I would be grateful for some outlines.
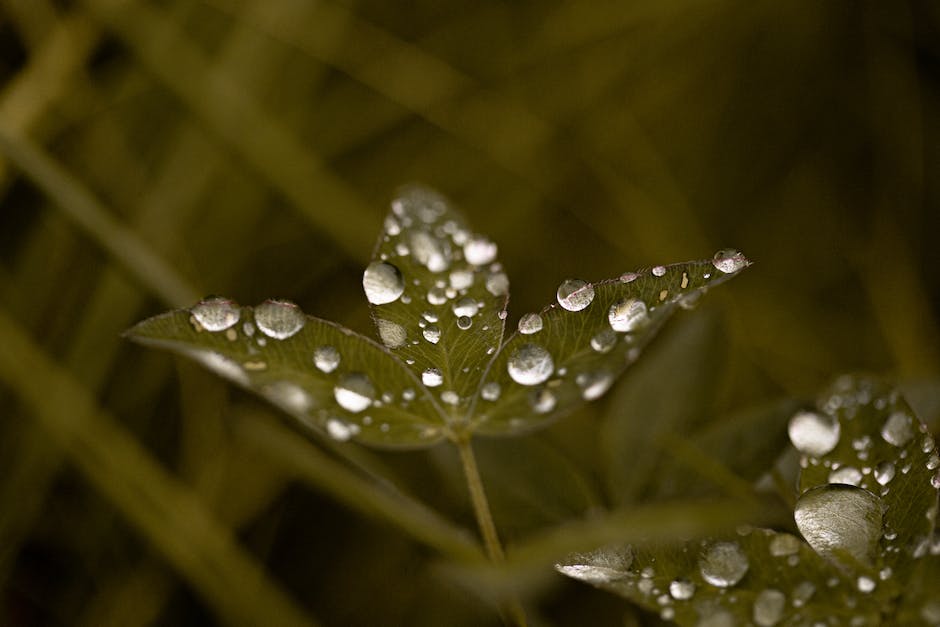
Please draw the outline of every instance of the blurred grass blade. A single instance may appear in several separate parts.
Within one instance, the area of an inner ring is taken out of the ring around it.
[[[430,446],[445,437],[446,427],[434,401],[421,383],[397,358],[372,341],[338,325],[303,314],[296,305],[283,301],[268,301],[255,307],[241,307],[225,299],[213,298],[202,301],[189,310],[174,311],[143,321],[128,331],[127,336],[137,342],[169,350],[195,360],[225,378],[262,396],[306,425],[323,431],[336,440],[354,440],[380,446]]]
[[[0,310],[0,377],[35,413],[38,420],[95,487],[149,539],[225,621],[234,624],[268,625],[272,616],[277,616],[279,624],[301,627],[314,624],[264,573],[260,566],[239,547],[232,533],[216,521],[192,492],[169,476],[147,452],[98,407],[85,390],[41,352],[14,321]]]
[[[550,305],[537,314],[529,314],[520,320],[519,330],[504,343],[486,373],[484,386],[493,386],[501,392],[495,401],[481,399],[473,418],[475,432],[491,435],[505,435],[537,428],[587,402],[602,396],[640,353],[677,309],[693,307],[707,290],[736,275],[751,263],[736,251],[719,251],[713,260],[684,263],[627,273],[618,278],[592,284],[577,280],[566,280],[558,289],[558,302]]]
[[[414,371],[440,400],[452,422],[463,420],[477,392],[484,369],[501,342],[509,290],[508,279],[496,259],[496,244],[472,231],[458,212],[451,208],[447,200],[429,189],[414,186],[404,189],[393,201],[371,262],[364,274],[363,283],[382,342]]]

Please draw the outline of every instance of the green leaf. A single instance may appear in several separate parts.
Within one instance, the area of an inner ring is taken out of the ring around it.
[[[519,328],[500,349],[487,372],[484,385],[499,391],[497,402],[482,396],[471,419],[476,432],[492,435],[506,435],[537,428],[589,401],[600,397],[640,354],[642,350],[678,308],[692,308],[707,290],[734,276],[750,264],[742,255],[734,251],[720,251],[713,260],[683,263],[626,273],[620,277],[592,284],[573,280],[566,281],[559,287],[558,300],[535,315],[523,316]]]
[[[241,307],[225,299],[213,298],[202,301],[189,310],[174,311],[145,320],[128,331],[127,336],[140,343],[170,350],[193,359],[225,378],[264,397],[306,425],[321,429],[337,440],[354,439],[364,443],[382,446],[428,446],[445,437],[446,428],[434,401],[412,372],[380,345],[336,324],[302,314],[295,305],[282,301],[268,301],[256,307]]]
[[[440,195],[424,187],[410,187],[403,190],[393,201],[371,263],[364,272],[363,284],[380,337],[385,345],[423,379],[433,395],[438,398],[451,421],[463,420],[478,389],[485,367],[501,343],[509,289],[508,279],[496,259],[497,245],[471,230],[461,215]]]

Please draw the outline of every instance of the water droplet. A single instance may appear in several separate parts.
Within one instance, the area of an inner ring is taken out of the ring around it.
[[[537,385],[547,380],[552,374],[554,370],[554,362],[549,352],[537,344],[524,344],[513,352],[507,363],[507,371],[511,378],[516,382],[522,385]]]
[[[638,329],[649,321],[648,309],[645,303],[641,300],[634,298],[620,300],[611,306],[608,313],[608,319],[611,327],[614,331],[621,332],[631,332]]]
[[[816,587],[811,581],[803,581],[795,586],[792,593],[792,602],[794,606],[798,608],[803,606],[812,596],[815,593]]]
[[[351,373],[343,376],[334,388],[334,396],[337,403],[344,409],[353,413],[358,413],[370,406],[375,396],[375,389],[368,377],[359,373]]]
[[[728,274],[736,272],[744,268],[750,263],[742,253],[733,249],[722,249],[715,253],[712,260],[714,267],[723,273]]]
[[[656,266],[652,268],[652,274],[657,277],[661,277],[665,275],[666,271],[666,267],[659,265],[661,266]]]
[[[473,265],[479,266],[488,264],[495,260],[497,253],[497,245],[484,237],[478,236],[469,240],[463,247],[464,256],[467,262]]]
[[[753,620],[760,627],[772,627],[778,623],[782,618],[786,602],[786,597],[781,591],[773,589],[765,589],[756,596],[753,607]]]
[[[466,297],[455,303],[453,307],[453,312],[456,317],[469,317],[471,318],[477,314],[479,310],[479,303],[472,298]]]
[[[439,305],[443,304],[447,301],[447,297],[443,289],[438,287],[432,287],[427,294],[427,299],[430,304],[435,305]]]
[[[876,585],[876,581],[864,575],[858,577],[857,582],[857,587],[859,591],[866,594],[871,592],[875,589]]]
[[[407,340],[407,335],[405,329],[400,325],[394,322],[382,319],[376,319],[376,323],[379,335],[383,343],[389,348],[399,348],[405,344]]]
[[[492,381],[483,385],[481,389],[481,396],[484,400],[491,401],[495,401],[499,399],[501,393],[501,389],[499,383]]]
[[[223,298],[209,298],[201,301],[190,310],[191,314],[201,327],[208,331],[213,332],[223,331],[233,326],[240,320],[241,308],[231,300]]]
[[[427,231],[411,231],[411,248],[414,259],[420,264],[425,266],[432,272],[441,272],[447,269],[450,263],[450,251],[446,243],[431,236]]]
[[[888,461],[884,461],[875,466],[874,474],[876,481],[881,485],[887,485],[894,477],[896,473],[896,468],[893,462]]]
[[[427,368],[422,373],[422,382],[428,387],[435,387],[441,385],[443,381],[443,377],[441,371],[436,368]]]
[[[799,498],[795,507],[794,518],[797,526],[804,538],[817,553],[829,559],[838,558],[839,552],[850,555],[863,564],[870,564],[877,548],[877,544],[881,534],[884,506],[879,498],[867,490],[850,485],[832,484],[810,489]]]
[[[302,414],[309,410],[313,403],[313,399],[303,388],[289,381],[278,381],[264,386],[263,390],[266,397],[274,403],[290,412]]]
[[[702,576],[709,584],[722,588],[736,585],[744,576],[749,567],[747,556],[736,542],[718,542],[710,546],[699,559],[699,569]]]
[[[529,398],[530,405],[537,414],[545,414],[553,411],[557,404],[557,400],[554,394],[549,389],[541,388],[532,391]]]
[[[441,393],[441,398],[444,403],[449,405],[456,406],[460,400],[459,395],[455,392],[451,390],[447,390]]]
[[[893,412],[886,420],[881,430],[881,436],[887,442],[897,447],[903,447],[913,438],[914,434],[911,417],[903,412]]]
[[[813,456],[819,456],[827,454],[838,444],[840,435],[840,427],[839,422],[814,412],[798,412],[789,422],[788,430],[790,439],[796,449],[805,454]]]
[[[424,338],[429,342],[433,344],[437,344],[441,337],[441,332],[440,328],[436,325],[430,325],[423,329],[422,333]]]
[[[521,334],[529,335],[539,332],[543,327],[543,321],[541,317],[538,313],[527,313],[520,318],[518,325],[518,329]]]
[[[331,373],[338,367],[341,357],[337,349],[332,346],[324,345],[315,349],[313,358],[315,366],[321,371],[325,373]]]
[[[254,310],[255,321],[259,329],[268,337],[281,340],[289,338],[301,330],[305,323],[305,317],[297,305],[289,301],[275,300],[269,300],[257,306]]]
[[[788,533],[776,533],[770,541],[769,548],[771,555],[778,557],[789,556],[797,553],[802,543],[800,539],[793,535]]]
[[[582,397],[588,401],[595,400],[604,394],[610,387],[614,381],[614,377],[609,371],[599,371],[592,373],[581,373],[576,378],[576,382],[582,390]]]
[[[590,284],[578,279],[567,279],[559,287],[557,291],[557,300],[560,306],[565,309],[572,312],[583,310],[591,304],[595,294],[593,286]]]
[[[837,483],[857,486],[860,485],[863,475],[858,469],[852,466],[844,466],[832,471],[829,475],[828,479],[829,483]]]
[[[593,350],[603,354],[609,352],[615,345],[617,341],[617,336],[611,328],[606,328],[599,332],[592,338],[590,343]]]
[[[627,545],[614,548],[603,548],[592,552],[575,554],[569,557],[566,564],[556,564],[555,567],[559,572],[576,579],[590,583],[604,583],[621,579],[628,575],[630,566],[633,560],[633,549]]]
[[[640,276],[636,273],[632,272],[626,272],[620,276],[620,281],[623,283],[629,283],[634,281]]]
[[[472,325],[472,319],[467,316],[460,316],[457,320],[457,325],[459,329],[464,330],[469,329]]]
[[[362,284],[368,301],[374,305],[386,304],[396,301],[403,293],[405,284],[400,270],[395,266],[387,262],[375,261],[368,265],[363,274]]]
[[[341,441],[347,441],[361,430],[357,425],[334,418],[330,418],[326,424],[327,433],[336,440]]]
[[[488,275],[485,286],[488,292],[495,296],[501,296],[507,294],[509,287],[509,281],[507,275],[501,272]]]
[[[677,600],[686,600],[691,599],[695,591],[695,584],[689,580],[680,578],[671,582],[669,586],[669,592],[672,597]]]
[[[250,381],[244,369],[236,362],[218,353],[210,351],[198,350],[195,349],[187,352],[190,357],[211,371],[238,384],[246,387],[250,385]]]
[[[465,269],[455,270],[450,273],[450,284],[453,289],[458,290],[468,289],[473,284],[474,276],[473,272]]]

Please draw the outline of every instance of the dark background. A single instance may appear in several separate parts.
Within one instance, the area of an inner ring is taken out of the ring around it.
[[[567,275],[593,280],[656,264],[708,257],[719,247],[742,249],[757,264],[698,309],[706,331],[677,320],[662,376],[647,375],[651,398],[671,394],[672,363],[707,371],[710,400],[683,399],[703,420],[784,396],[809,398],[837,372],[875,370],[918,386],[940,373],[940,5],[934,2],[635,0],[629,2],[365,2],[271,0],[0,0],[0,352],[8,351],[0,383],[0,623],[9,625],[213,625],[224,612],[168,555],[158,512],[172,500],[137,515],[127,513],[140,489],[122,492],[148,463],[187,489],[273,581],[322,624],[476,625],[497,621],[468,587],[441,570],[438,557],[381,521],[336,504],[336,500],[279,468],[276,455],[230,430],[231,415],[293,429],[272,410],[166,355],[128,345],[118,335],[133,322],[206,294],[224,294],[248,305],[275,296],[297,301],[308,312],[371,334],[360,276],[395,188],[412,180],[436,186],[497,242],[513,288],[509,322],[553,298],[558,282]],[[517,445],[544,455],[522,456],[512,442],[482,445],[490,477],[510,458],[514,473],[492,489],[495,515],[508,540],[608,505],[595,421],[635,410],[617,388],[604,401]],[[450,452],[367,454],[386,464],[402,485],[468,528],[474,527]],[[634,617],[624,602],[558,578],[541,583],[526,599],[533,624],[617,624]],[[578,486],[568,495],[539,464],[569,466]]]

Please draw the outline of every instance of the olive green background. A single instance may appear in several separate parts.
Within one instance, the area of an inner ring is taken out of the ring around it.
[[[360,281],[394,189],[411,180],[435,186],[496,242],[511,283],[510,323],[550,301],[563,277],[598,279],[653,265],[702,258],[728,245],[744,251],[756,264],[670,328],[659,368],[644,373],[645,399],[668,398],[706,423],[733,410],[785,397],[809,398],[841,370],[870,370],[920,385],[940,374],[940,9],[935,2],[645,0],[622,2],[309,2],[298,0],[1,0],[0,16],[0,625],[208,625],[258,621],[223,609],[226,578],[198,582],[180,566],[207,537],[232,538],[218,549],[255,565],[270,593],[252,606],[252,580],[229,595],[254,608],[288,606],[323,625],[498,625],[495,613],[433,553],[378,519],[354,511],[284,468],[281,452],[231,425],[260,422],[295,434],[294,426],[265,405],[166,355],[129,345],[118,334],[142,318],[214,293],[249,304],[274,296],[294,300],[308,312],[372,334]],[[638,410],[626,403],[640,392],[616,388],[603,401],[526,440],[483,444],[480,459],[501,530],[509,542],[613,504],[598,425]],[[451,451],[359,454],[388,468],[398,483],[469,530],[475,525]],[[522,595],[534,625],[620,624],[656,620],[632,611],[620,600],[550,575]],[[687,393],[693,371],[709,393]],[[635,474],[637,486],[647,481],[648,463]]]

